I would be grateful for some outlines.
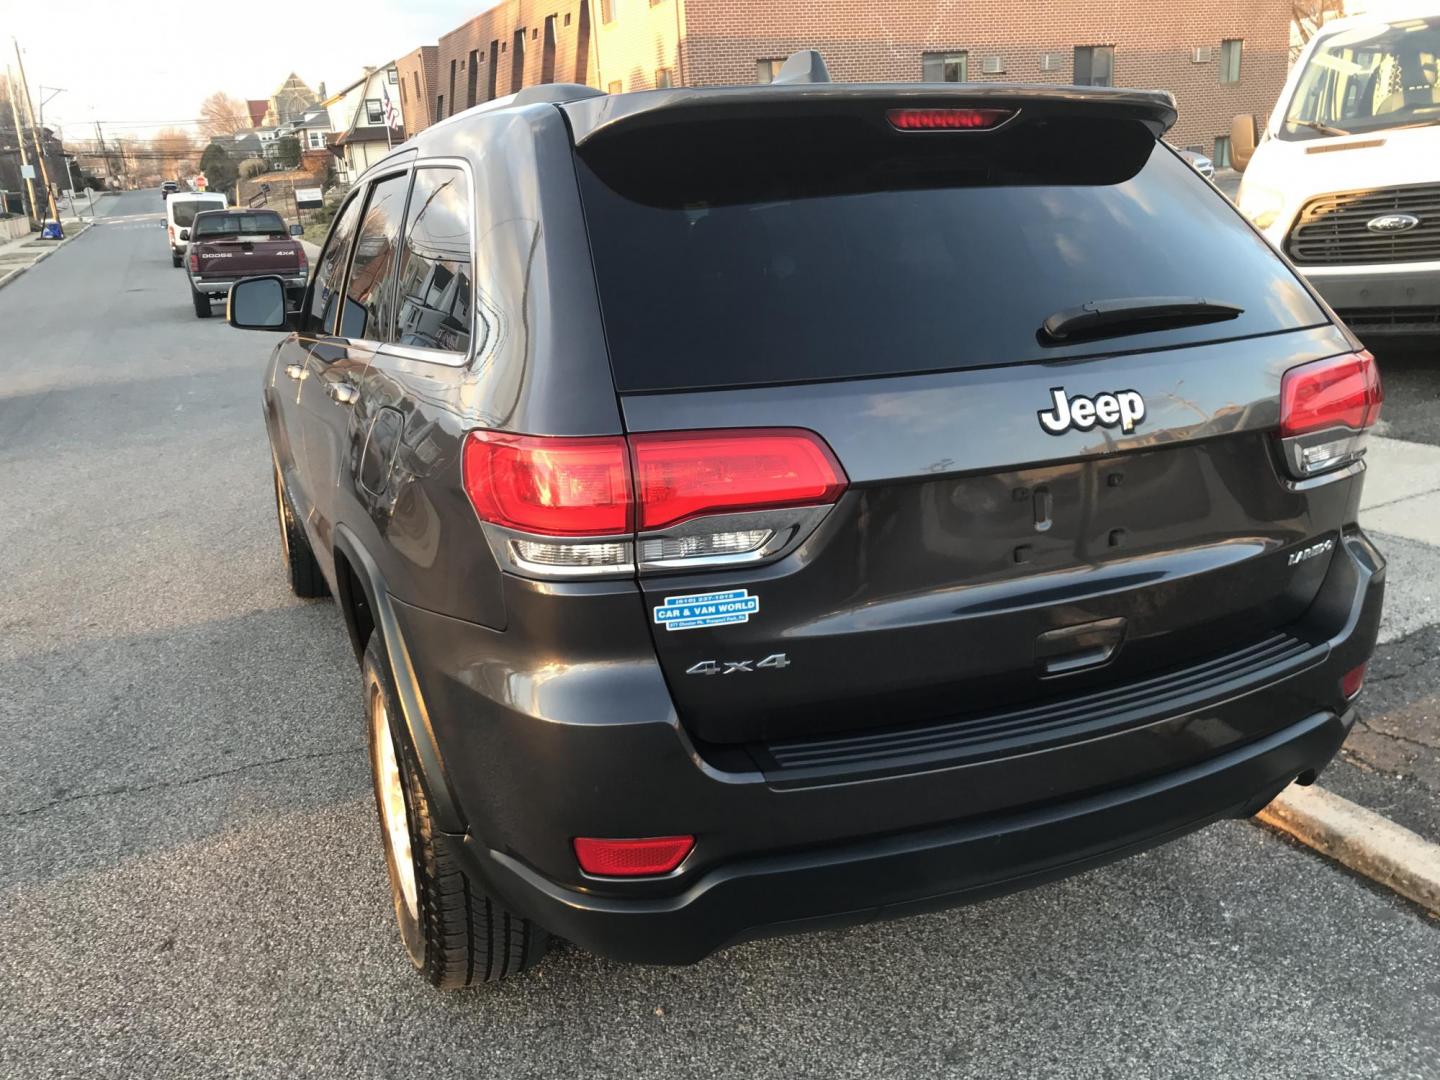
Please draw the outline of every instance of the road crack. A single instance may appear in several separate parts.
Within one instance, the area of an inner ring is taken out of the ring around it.
[[[304,761],[312,761],[366,752],[364,747],[347,747],[303,754],[298,754],[248,763],[177,780],[166,780],[140,785],[120,785],[95,791],[67,795],[39,805],[19,810],[0,812],[0,819],[22,818],[45,812],[70,803],[92,799],[100,799],[139,794],[155,790],[187,787],[207,781],[249,771]]]

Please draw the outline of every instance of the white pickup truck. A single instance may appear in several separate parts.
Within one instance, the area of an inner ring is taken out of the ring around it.
[[[1237,199],[1240,210],[1282,250],[1346,322],[1365,340],[1381,334],[1440,334],[1440,45],[1440,5],[1434,0],[1401,18],[1390,8],[1386,17],[1360,16],[1327,23],[1299,55],[1265,130],[1259,132],[1253,115],[1236,116],[1231,133],[1231,161],[1244,172]]]

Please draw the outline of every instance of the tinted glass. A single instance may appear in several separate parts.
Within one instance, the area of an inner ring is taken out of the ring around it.
[[[315,271],[310,306],[306,319],[305,329],[312,334],[331,333],[340,284],[343,278],[345,262],[363,203],[363,197],[357,194],[346,205],[330,234]]]
[[[410,201],[401,259],[399,307],[395,340],[404,345],[463,352],[469,348],[473,294],[471,239],[471,212],[467,185],[462,171],[445,168],[417,169]]]
[[[1433,123],[1440,119],[1440,16],[1392,25],[1384,23],[1363,24],[1322,39],[1308,59],[1279,131],[1282,138],[1305,139],[1407,125]]]
[[[403,174],[379,181],[373,185],[361,223],[346,289],[346,301],[341,319],[340,336],[353,339],[387,340],[391,324],[396,247],[399,235],[409,177]]]
[[[214,214],[201,217],[196,225],[194,235],[198,237],[224,235],[269,236],[279,235],[288,236],[288,227],[276,212],[267,212]]]
[[[999,136],[881,135],[837,128],[822,140],[778,121],[725,134],[717,121],[682,144],[680,133],[591,144],[579,169],[615,382],[622,391],[757,384],[946,370],[1211,341],[1319,324],[1326,319],[1295,277],[1219,195],[1170,150],[1136,126],[1119,137],[1074,119]],[[1041,345],[1036,333],[1050,314],[1094,300],[1163,296],[1205,297],[1247,309],[1231,322],[1157,330],[1089,344]]]
[[[220,198],[202,200],[177,198],[170,200],[171,211],[176,228],[188,228],[193,224],[196,214],[205,211],[224,208],[224,200]]]

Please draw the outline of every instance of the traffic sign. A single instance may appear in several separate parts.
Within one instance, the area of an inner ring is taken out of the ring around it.
[[[192,178],[192,187],[198,191],[203,191],[207,189],[208,183],[206,176],[202,173],[197,175]]]
[[[24,163],[21,167],[21,175],[24,180],[32,180],[36,179],[36,170],[34,165]]]
[[[322,189],[317,187],[300,188],[296,187],[294,193],[298,208],[321,208],[324,203]]]

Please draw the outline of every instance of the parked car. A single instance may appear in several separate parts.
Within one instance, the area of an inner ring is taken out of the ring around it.
[[[227,208],[228,201],[224,193],[199,193],[178,193],[168,198],[166,203],[167,233],[173,267],[181,267],[189,240],[189,231],[198,212]]]
[[[1179,151],[1181,157],[1202,176],[1213,181],[1215,174],[1215,168],[1212,159],[1201,153],[1188,149],[1184,149]]]
[[[1327,23],[1302,50],[1262,134],[1251,115],[1236,117],[1231,136],[1232,156],[1244,173],[1237,198],[1241,210],[1283,251],[1333,308],[1363,339],[1388,334],[1440,334],[1440,83],[1440,6],[1432,1],[1401,16],[1399,9]]]
[[[175,181],[165,181],[161,183],[162,199],[168,201],[169,197],[179,191],[179,184]]]
[[[299,238],[302,231],[300,225],[289,225],[273,210],[237,209],[203,211],[197,215],[191,228],[187,272],[195,314],[201,318],[209,318],[213,299],[227,295],[231,286],[242,278],[264,274],[275,274],[288,293],[297,298],[305,287],[308,275],[308,261]]]
[[[281,277],[240,281],[228,300],[231,326],[282,331],[262,388],[285,568],[297,596],[334,595],[360,665],[382,842],[403,943],[416,967],[440,987],[499,979],[537,962],[551,933],[628,962],[685,963],[741,940],[939,909],[1051,880],[1259,809],[1291,781],[1311,782],[1347,737],[1380,617],[1386,562],[1357,523],[1365,441],[1382,399],[1374,361],[1224,198],[1158,141],[1176,117],[1170,94],[1116,89],[954,84],[830,85],[816,54],[797,54],[771,84],[608,95],[584,86],[539,85],[433,125],[365,172],[338,211],[300,310],[287,314]],[[322,897],[342,919],[351,897]]]

